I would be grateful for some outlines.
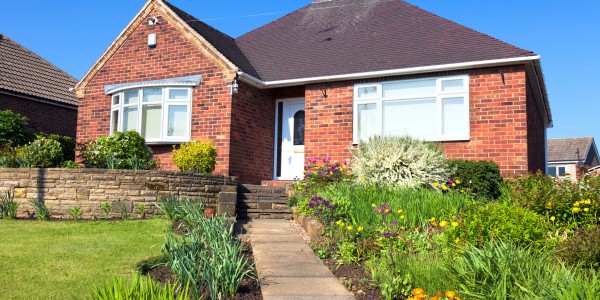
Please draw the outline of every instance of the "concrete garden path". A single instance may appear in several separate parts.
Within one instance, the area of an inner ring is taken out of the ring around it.
[[[262,292],[263,299],[268,300],[317,299],[348,300],[355,299],[329,270],[314,254],[312,250],[297,232],[293,230],[288,221],[284,220],[271,220],[257,219],[248,223],[248,231]]]

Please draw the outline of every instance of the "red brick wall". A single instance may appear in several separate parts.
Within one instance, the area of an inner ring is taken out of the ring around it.
[[[231,111],[231,100],[230,89],[225,81],[223,72],[217,65],[186,38],[174,27],[161,17],[157,26],[149,26],[146,18],[88,84],[85,91],[85,98],[80,99],[77,139],[83,141],[94,139],[102,135],[108,135],[110,128],[110,96],[104,94],[104,85],[180,77],[201,74],[202,78],[199,86],[193,88],[192,101],[192,123],[191,131],[192,139],[212,139],[218,149],[216,174],[227,174],[229,170]],[[155,154],[161,161],[161,169],[169,170],[174,169],[171,158],[172,145],[151,146]],[[157,36],[157,45],[154,49],[147,46],[147,35],[155,32]],[[151,12],[152,17],[162,13]]]
[[[71,109],[54,105],[17,97],[0,93],[0,110],[4,110],[8,109],[27,117],[28,121],[28,128],[35,132],[43,132],[49,134],[56,134],[69,136],[75,139],[77,118],[77,109]]]
[[[244,83],[240,83],[239,92],[233,96],[232,110],[231,117],[232,121],[231,134],[231,150],[230,176],[237,176],[240,182],[257,183],[263,180],[273,178],[275,115],[275,102],[273,96],[273,90],[260,90]]]
[[[533,119],[527,124],[526,76],[524,66],[502,67],[505,82],[503,83],[499,68],[491,68],[463,71],[458,71],[383,78],[335,83],[327,88],[328,98],[324,98],[320,90],[323,85],[311,85],[306,87],[306,135],[305,158],[328,156],[335,160],[341,161],[350,156],[349,149],[352,145],[352,121],[353,85],[357,83],[464,74],[470,74],[470,141],[446,142],[442,143],[447,157],[480,160],[492,160],[498,163],[504,176],[526,172],[539,164],[539,160],[530,164],[527,158],[540,151],[539,138],[528,140],[528,126],[535,130],[544,125]]]
[[[540,171],[545,172],[546,160],[546,132],[538,104],[534,96],[530,82],[527,79],[527,129],[528,151],[528,159],[529,163],[528,167],[528,171],[533,172]]]

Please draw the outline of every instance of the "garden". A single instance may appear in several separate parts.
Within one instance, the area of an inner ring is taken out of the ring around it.
[[[196,199],[181,199],[175,196],[165,196],[157,200],[156,204],[165,217],[146,220],[140,219],[134,220],[109,218],[92,221],[74,219],[69,221],[15,220],[1,206],[0,265],[0,293],[3,299],[63,299],[68,298],[115,299],[258,299],[261,294],[256,278],[250,249],[235,233],[235,219],[224,216],[205,216],[203,201]]]
[[[513,178],[501,178],[498,165],[488,161],[447,160],[438,145],[407,138],[387,138],[375,137],[359,144],[352,152],[352,162],[335,162],[327,158],[310,158],[305,169],[305,178],[295,183],[296,194],[289,205],[297,205],[300,213],[316,217],[325,227],[324,235],[311,238],[311,246],[315,252],[359,299],[600,299],[599,271],[600,267],[600,177],[585,176],[576,182],[556,179],[540,173]]]

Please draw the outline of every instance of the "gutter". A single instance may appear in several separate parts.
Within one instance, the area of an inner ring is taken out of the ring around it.
[[[512,65],[525,63],[533,61],[539,61],[540,56],[536,55],[535,56],[490,60],[429,66],[388,70],[335,75],[303,78],[271,81],[264,81],[248,74],[242,71],[238,71],[241,80],[258,88],[275,88],[326,82],[371,78],[413,74],[444,71],[471,69],[486,67]]]

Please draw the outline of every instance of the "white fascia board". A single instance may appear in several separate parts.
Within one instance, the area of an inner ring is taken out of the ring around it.
[[[388,70],[356,73],[336,75],[304,78],[284,80],[268,81],[263,81],[243,72],[238,72],[242,80],[256,87],[263,88],[274,88],[308,84],[323,82],[327,82],[349,80],[368,78],[393,76],[445,71],[455,70],[472,69],[486,67],[511,65],[529,62],[539,60],[540,56],[536,55],[534,56],[489,60],[469,62],[449,64],[429,66]]]

